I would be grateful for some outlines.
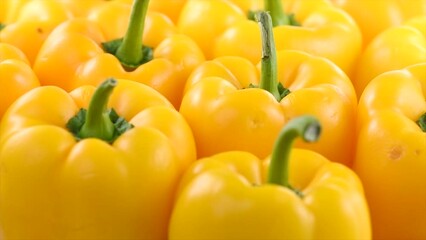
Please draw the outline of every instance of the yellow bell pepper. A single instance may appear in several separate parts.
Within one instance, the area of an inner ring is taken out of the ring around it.
[[[92,10],[98,8],[103,5],[108,5],[105,3],[107,3],[112,0],[49,0],[58,2],[64,6],[72,12],[75,17],[87,17]]]
[[[59,9],[63,7],[75,17],[86,17],[88,13],[94,8],[106,3],[111,0],[2,0],[0,3],[0,24],[5,24],[14,23],[24,15],[29,14],[36,18],[42,18],[47,19],[52,15],[45,15],[43,8],[36,7],[46,4],[48,6],[55,6],[56,10],[59,10],[59,12],[63,12],[64,9]],[[32,7],[28,7],[25,5],[32,5]],[[31,12],[26,10],[31,9]],[[21,13],[23,10],[25,14]],[[57,6],[63,6],[59,8]]]
[[[17,15],[15,20],[4,25],[0,31],[0,42],[7,43],[15,46],[25,53],[32,66],[37,55],[41,47],[48,36],[53,30],[57,26],[64,21],[73,17],[72,12],[56,1],[36,0],[28,1],[22,4],[16,14]],[[12,0],[8,2],[15,2]]]
[[[92,86],[82,87],[69,94],[62,89],[55,86],[43,86],[29,92],[15,102],[3,119],[0,129],[0,227],[5,239],[165,239],[175,190],[179,177],[191,162],[195,161],[195,146],[190,129],[184,119],[163,96],[151,88],[133,81],[108,79],[94,91]],[[87,105],[87,99],[91,99],[86,110],[78,108]]]
[[[426,0],[408,0],[410,1],[402,0],[330,0],[336,5],[343,9],[351,15],[357,23],[362,32],[363,38],[363,46],[365,47],[379,34],[389,28],[403,24],[406,21],[417,16],[426,15]]]
[[[226,0],[208,0],[204,1],[196,0],[187,0],[182,8],[178,19],[177,26],[180,32],[192,38],[202,50],[207,59],[214,59],[213,50],[214,44],[217,38],[221,33],[234,24],[247,18],[242,10],[230,1]]]
[[[263,5],[264,0],[226,0],[234,4],[238,7],[244,12],[246,16],[251,17],[249,16],[253,15],[253,12],[258,11]]]
[[[149,8],[149,11],[159,12],[164,14],[170,18],[174,23],[177,23],[177,20],[182,9],[187,0],[169,0],[165,3],[164,0],[151,0]],[[130,1],[132,0],[128,0],[126,1]]]
[[[129,25],[129,17],[131,13],[131,9],[132,5],[130,4],[133,0],[128,3],[124,3],[116,0],[96,7],[90,10],[86,18],[99,25],[104,35],[105,39],[109,40],[123,37],[126,33],[126,28],[122,28]],[[175,25],[166,15],[156,12],[148,11],[145,17],[142,37],[144,45],[154,48],[164,39],[178,32]],[[150,0],[148,6],[148,7],[152,5]]]
[[[382,32],[373,39],[363,52],[359,59],[356,73],[353,80],[354,86],[359,96],[370,81],[380,74],[388,71],[400,69],[418,63],[426,62],[426,16],[416,17],[409,20],[402,25],[389,28]]]
[[[277,50],[300,50],[316,56],[320,56],[329,59],[339,66],[342,70],[351,77],[355,67],[356,60],[361,51],[362,41],[361,33],[359,28],[353,19],[347,13],[335,6],[328,0],[307,1],[293,0],[265,0],[264,10],[269,11],[273,20],[275,41]],[[261,55],[261,42],[259,29],[253,21],[246,19],[247,20],[237,22],[226,29],[216,37],[215,45],[210,46],[213,52],[213,57],[229,55],[243,56],[256,64]],[[199,34],[204,34],[202,30]]]
[[[148,11],[160,12],[164,14],[170,18],[174,23],[177,23],[180,16],[182,10],[187,1],[188,0],[167,0],[167,3],[163,0],[151,0]],[[248,14],[251,11],[257,10],[261,4],[263,0],[225,0],[230,3],[235,5],[241,9],[244,12]],[[114,0],[118,1],[130,3],[133,1],[131,0]],[[221,14],[218,11],[217,14]],[[213,0],[213,2],[217,0]],[[210,1],[212,0],[207,0]],[[188,3],[191,4],[193,3]]]
[[[110,5],[101,5],[102,11],[89,15],[88,19],[80,19],[76,18],[63,23],[53,31],[43,45],[34,64],[33,68],[43,85],[56,85],[68,91],[83,85],[91,85],[96,86],[105,79],[109,77],[124,78],[143,83],[152,87],[164,95],[177,108],[181,101],[182,90],[187,76],[185,75],[197,65],[204,60],[204,56],[196,44],[188,37],[176,37],[170,33],[170,29],[157,29],[156,26],[169,26],[161,20],[163,19],[147,13],[148,0],[135,0],[130,14],[130,4],[110,2]],[[159,52],[147,46],[142,46],[142,36],[144,32],[145,17],[154,16],[154,20],[158,19],[163,22],[158,25],[151,22],[148,35],[153,36],[150,43],[158,43]],[[114,39],[121,34],[123,23],[129,22],[124,38]],[[159,43],[158,36],[163,36],[164,31],[171,35]],[[168,41],[167,49],[164,45],[163,41]],[[112,21],[118,24],[108,25]],[[115,37],[110,40],[106,37]]]
[[[3,0],[1,1],[0,2],[0,24],[8,24],[16,21],[17,17],[19,14],[19,12],[23,5],[24,5],[31,0]]]
[[[150,0],[150,3],[148,8],[148,12],[152,11],[153,12],[158,12],[163,14],[167,16],[173,23],[177,23],[177,20],[180,14],[180,12],[187,0],[167,0],[167,2],[164,2],[164,0]],[[130,4],[134,1],[132,0],[114,0],[117,2],[122,2]]]
[[[0,115],[0,120],[7,109],[14,101],[26,92],[36,87],[40,86],[40,84],[37,77],[29,65],[29,61],[23,52],[14,46],[9,44],[4,43],[0,43]]]
[[[319,118],[325,130],[324,136],[318,143],[307,145],[302,142],[296,142],[298,147],[306,147],[321,153],[330,160],[350,165],[353,159],[357,99],[351,81],[335,64],[324,58],[312,56],[302,52],[285,50],[275,52],[272,34],[265,18],[263,24],[265,38],[261,70],[261,75],[256,70],[256,66],[246,59],[239,57],[224,57],[205,62],[195,69],[187,81],[184,96],[179,110],[187,120],[192,129],[196,140],[198,157],[205,157],[220,152],[234,150],[248,151],[261,158],[266,157],[271,151],[279,130],[291,119],[303,114],[310,114]],[[249,87],[255,85],[260,87]]]
[[[277,139],[271,157],[264,162],[248,152],[232,151],[218,154],[198,160],[186,172],[180,183],[177,199],[174,205],[169,230],[169,240],[186,239],[246,239],[306,239],[371,239],[371,230],[368,207],[364,196],[362,184],[356,174],[349,168],[340,164],[331,162],[319,154],[308,150],[291,148],[294,139],[300,136],[306,141],[315,141],[319,136],[319,122],[313,117],[299,117],[290,121],[283,129]]]
[[[426,62],[410,66],[402,70],[389,71],[380,75],[369,83],[359,101],[358,120],[358,137],[354,167],[364,185],[367,199],[371,212],[374,239],[426,239],[426,203],[426,105]]]

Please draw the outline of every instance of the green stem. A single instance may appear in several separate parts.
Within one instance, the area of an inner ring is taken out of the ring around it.
[[[426,132],[426,113],[424,113],[424,114],[420,116],[419,121],[418,119],[417,123],[420,127],[423,132]]]
[[[262,44],[261,74],[261,76],[259,88],[263,89],[269,92],[279,101],[282,99],[278,86],[278,82],[277,59],[274,38],[272,28],[271,16],[266,12],[262,11],[262,12],[257,13],[256,18],[259,24],[261,32]]]
[[[289,20],[286,14],[284,13],[282,5],[281,0],[264,0],[264,10],[270,13],[272,21],[273,26],[285,25],[289,25]]]
[[[289,25],[294,26],[300,26],[300,24],[294,19],[294,15],[292,14],[286,14],[283,9],[282,5],[281,0],[264,0],[264,10],[270,13],[272,20],[273,26]]]
[[[144,29],[144,25],[146,14],[148,8],[149,0],[134,0],[134,3],[131,12],[130,20],[126,34],[123,39],[122,43],[117,50],[116,55],[120,61],[128,65],[132,66],[139,65],[143,58],[143,51],[141,50],[142,42],[142,37]]]
[[[286,124],[279,134],[277,141],[275,143],[271,157],[270,167],[269,167],[267,183],[276,184],[287,187],[294,190],[289,183],[289,158],[291,149],[294,141],[297,137],[301,136],[305,142],[311,142],[316,141],[319,137],[321,131],[321,127],[318,120],[311,116],[302,116],[292,120]]]
[[[135,69],[144,63],[145,63],[153,59],[152,52],[152,48],[143,45],[142,38],[144,30],[145,20],[149,2],[149,0],[134,0],[131,12],[128,28],[124,37],[118,39],[112,40],[108,42],[102,43],[103,48],[105,52],[115,55],[121,63],[126,70],[131,71]]]
[[[5,24],[1,23],[0,24],[0,31],[4,29],[6,26]]]
[[[101,139],[109,142],[114,138],[115,130],[114,124],[111,120],[109,115],[109,111],[107,108],[109,98],[113,90],[117,84],[117,81],[113,79],[106,79],[97,89],[93,95],[91,100],[85,117],[85,121],[77,135],[80,139],[91,137]]]

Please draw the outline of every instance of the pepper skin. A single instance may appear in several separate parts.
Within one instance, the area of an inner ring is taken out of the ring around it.
[[[358,136],[354,169],[364,184],[367,200],[370,207],[374,239],[426,239],[426,206],[425,202],[426,196],[426,78],[426,63],[413,65],[401,70],[394,70],[382,74],[371,81],[360,98],[358,112]]]
[[[228,28],[237,22],[245,20],[246,16],[242,9],[233,3],[227,0],[202,1],[198,0],[187,0],[181,11],[178,19],[177,26],[180,32],[192,38],[202,50],[206,58],[210,60],[214,58],[213,51],[213,47],[217,37]]]
[[[164,0],[150,0],[149,9],[148,7],[148,12],[157,12],[163,14],[169,18],[174,24],[176,24],[182,8],[183,8],[184,3],[185,4],[187,0],[167,0],[167,3],[164,2]],[[122,2],[130,4],[134,1],[132,0],[114,0],[117,2]]]
[[[253,12],[257,11],[262,8],[264,0],[226,0],[234,4],[240,8],[245,14],[246,16],[250,16]]]
[[[265,4],[264,9],[270,12],[273,20],[275,41],[277,50],[300,50],[316,56],[320,56],[329,59],[339,66],[349,77],[352,77],[357,59],[361,52],[362,40],[360,29],[350,15],[337,7],[327,0],[308,1],[290,0],[265,0]],[[256,64],[261,55],[261,46],[260,31],[255,22],[247,19],[246,20],[237,22],[231,25],[215,38],[216,40],[213,46],[213,57],[232,55],[244,57]]]
[[[36,0],[28,1],[20,7],[15,20],[11,22],[6,23],[4,27],[0,32],[0,42],[7,43],[15,46],[25,53],[32,66],[37,55],[41,47],[48,36],[53,30],[57,26],[64,21],[73,17],[72,12],[56,1]]]
[[[308,150],[290,148],[295,137],[301,136],[306,141],[314,141],[318,136],[317,122],[312,118],[298,117],[289,122],[278,137],[271,157],[264,161],[247,152],[235,151],[226,152],[197,160],[186,172],[181,181],[177,199],[174,206],[169,229],[169,240],[184,239],[275,239],[371,239],[371,229],[368,209],[360,180],[351,169],[340,164],[331,162],[319,154]]]
[[[274,58],[275,51],[266,54],[261,66],[261,73],[256,73],[253,66],[248,60],[240,57],[225,57],[205,62],[195,69],[187,81],[186,90],[179,110],[187,120],[192,129],[196,140],[198,157],[206,157],[220,152],[233,150],[248,151],[261,158],[265,158],[270,152],[280,129],[292,118],[305,114],[310,114],[319,118],[325,130],[325,134],[318,143],[307,145],[302,142],[297,142],[295,146],[308,148],[322,154],[330,160],[350,165],[353,159],[357,98],[350,79],[334,64],[325,58],[317,57],[298,51],[281,50]],[[282,98],[277,88],[279,82],[291,92]],[[273,46],[273,43],[265,43],[266,46]],[[252,89],[251,84],[260,86]]]
[[[44,86],[30,91],[15,102],[3,119],[0,130],[0,223],[5,240],[16,239],[165,239],[176,185],[186,166],[195,160],[195,146],[190,129],[183,118],[163,96],[151,88],[133,81],[109,79],[101,84],[95,92],[91,86],[79,88],[70,94],[55,86]],[[79,107],[86,106],[89,98],[91,99],[86,115],[80,115]],[[110,107],[115,110],[119,117],[112,122]],[[124,120],[129,120],[130,126]]]
[[[4,43],[0,43],[0,85],[2,86],[0,89],[0,121],[7,109],[15,100],[25,93],[34,88],[40,86],[40,84],[37,77],[29,65],[29,61],[23,52],[14,46],[9,44]]]
[[[159,12],[164,14],[170,18],[174,23],[177,23],[178,18],[183,7],[187,0],[168,0],[166,4],[165,4],[164,0],[151,0],[149,8],[149,11]],[[132,0],[128,0],[126,1],[130,1]]]
[[[0,24],[6,24],[11,23],[16,21],[17,15],[19,15],[19,12],[23,5],[25,5],[29,0],[4,0],[0,2]]]
[[[367,46],[377,35],[391,27],[398,26],[402,24],[406,21],[414,17],[426,15],[426,0],[411,0],[408,2],[405,0],[388,0],[382,1],[360,0],[331,0],[335,5],[340,7],[351,15],[357,23],[362,32],[363,38],[363,47]]]
[[[92,10],[108,4],[107,3],[112,0],[52,0],[58,2],[73,13],[73,16],[78,17],[87,17],[88,15]]]
[[[87,19],[99,25],[103,32],[105,39],[111,40],[112,39],[117,39],[123,37],[126,33],[126,28],[122,28],[129,25],[129,17],[131,13],[131,1],[127,1],[130,3],[124,3],[116,0],[91,9],[87,15]],[[164,39],[179,32],[173,22],[165,15],[159,12],[147,11],[144,23],[143,42],[144,45],[154,48]],[[152,3],[152,0],[150,0],[148,10]],[[114,18],[114,22],[110,20]]]
[[[357,70],[353,82],[358,96],[360,96],[362,92],[369,82],[380,74],[388,71],[400,69],[418,63],[426,62],[426,15],[419,17],[413,18],[409,20],[402,25],[389,28],[384,31],[375,37],[366,48],[361,55],[357,65]]]
[[[155,48],[152,53],[147,46],[142,47],[142,37],[145,27],[145,16],[151,16],[162,21],[161,26],[166,26],[161,18],[146,13],[149,0],[136,0],[129,14],[128,4],[111,2],[110,7],[102,5],[103,11],[109,12],[115,16],[113,20],[122,23],[129,22],[128,27],[121,44],[114,50],[114,40],[106,37],[118,37],[120,33],[111,30],[123,31],[122,26],[118,28],[116,24],[108,32],[106,24],[96,24],[103,22],[101,16],[107,22],[112,20],[105,18],[109,15],[98,13],[88,17],[96,20],[74,19],[63,23],[54,30],[42,47],[33,67],[42,84],[58,86],[68,91],[83,85],[91,85],[96,86],[106,78],[111,77],[128,79],[143,83],[154,88],[165,96],[177,109],[180,105],[182,92],[186,78],[185,74],[204,60],[204,55],[195,43],[189,38],[173,38],[175,34],[171,34],[160,42],[157,38],[165,31],[170,33],[170,29],[157,29],[151,21],[148,36],[154,36],[150,41],[159,45],[164,41],[169,41],[168,48],[162,47],[162,53],[157,53]],[[120,14],[116,12],[122,11],[127,14]],[[175,50],[176,47],[187,50]],[[118,9],[117,4],[123,6]],[[179,39],[177,43],[174,39]]]

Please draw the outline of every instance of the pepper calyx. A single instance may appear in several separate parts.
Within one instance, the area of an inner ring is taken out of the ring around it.
[[[88,109],[80,109],[76,115],[67,121],[66,127],[75,137],[77,141],[87,138],[97,138],[105,141],[112,144],[121,134],[134,127],[134,126],[118,115],[114,109],[108,109],[107,107],[108,101],[113,89],[116,85],[117,81],[113,79],[107,79],[97,88],[90,101]]]
[[[424,114],[420,116],[418,120],[416,122],[419,126],[423,132],[426,132],[426,113],[424,113]]]
[[[118,58],[116,54],[118,49],[121,45],[123,41],[123,37],[118,39],[112,40],[107,42],[101,43],[103,50],[107,53],[109,53],[117,57],[126,71],[131,71],[135,69],[139,66],[152,60],[153,58],[153,48],[150,47],[145,45],[142,45],[140,50],[142,53],[142,57],[139,62],[135,63],[126,62],[126,60]]]

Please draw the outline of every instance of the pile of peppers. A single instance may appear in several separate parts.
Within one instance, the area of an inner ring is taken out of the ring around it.
[[[325,239],[426,239],[426,0],[52,0],[0,0],[0,240],[50,240],[199,239],[304,239],[308,240]]]

